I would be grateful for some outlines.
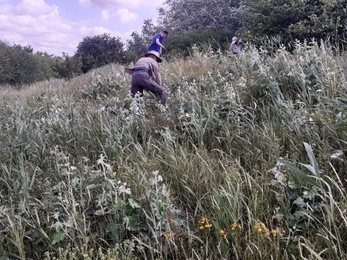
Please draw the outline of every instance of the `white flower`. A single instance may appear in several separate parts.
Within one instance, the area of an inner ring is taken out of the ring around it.
[[[335,153],[331,155],[330,154],[330,158],[334,159],[337,158],[343,154],[343,152],[341,151],[339,151]]]
[[[130,196],[131,192],[130,188],[126,188],[126,185],[128,184],[125,183],[121,185],[118,189],[118,193],[121,194],[129,194]]]
[[[154,178],[150,178],[149,181],[151,185],[154,185],[161,181],[163,181],[163,179],[161,175],[159,175],[159,171],[157,170],[158,171],[154,171],[152,172],[154,176]]]

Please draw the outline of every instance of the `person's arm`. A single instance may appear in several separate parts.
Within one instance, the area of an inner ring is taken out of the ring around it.
[[[131,75],[134,73],[134,69],[132,68],[133,69],[127,68],[125,68],[125,72]]]
[[[162,49],[165,49],[166,51],[166,49],[163,44],[160,43],[159,38],[156,39],[156,44],[160,46],[160,55],[162,53]]]
[[[157,37],[156,42],[160,47],[165,49],[164,45],[161,44],[159,40],[159,37],[158,39]]]

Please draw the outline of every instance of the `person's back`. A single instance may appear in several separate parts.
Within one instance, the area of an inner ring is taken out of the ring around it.
[[[232,38],[232,42],[229,49],[233,54],[237,54],[240,51],[245,47],[245,44],[239,39],[235,36]]]

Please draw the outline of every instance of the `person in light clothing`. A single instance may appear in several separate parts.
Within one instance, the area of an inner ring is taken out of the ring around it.
[[[143,90],[149,91],[154,94],[164,107],[166,103],[166,94],[165,89],[160,85],[162,84],[161,80],[161,76],[158,65],[158,62],[163,62],[158,52],[152,50],[147,53],[143,57],[138,60],[132,68],[126,68],[124,71],[132,75],[131,87],[131,91],[132,97],[135,97],[136,93],[140,93],[141,97],[143,94]]]
[[[244,50],[242,49],[246,46],[245,45],[241,40],[242,39],[238,39],[235,35],[232,39],[232,42],[230,46],[229,51],[233,54],[237,54],[240,52],[238,51]]]

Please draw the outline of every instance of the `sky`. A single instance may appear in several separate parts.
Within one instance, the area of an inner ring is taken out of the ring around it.
[[[99,35],[107,32],[112,37],[120,37],[121,41],[125,44],[130,37],[133,30],[141,32],[144,19],[151,19],[155,25],[158,17],[158,8],[162,6],[165,0],[0,0],[0,40],[8,43],[9,45],[18,44],[22,46],[31,46],[35,52],[39,51],[58,56],[62,56],[63,52],[71,56],[76,52],[78,44],[83,41],[83,37]]]

